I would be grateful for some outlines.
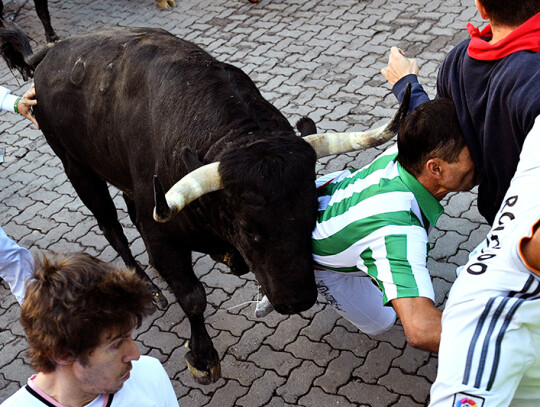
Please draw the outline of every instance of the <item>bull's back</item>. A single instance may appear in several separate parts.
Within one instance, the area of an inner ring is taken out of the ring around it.
[[[160,147],[152,145],[162,133],[160,112],[156,117],[155,102],[163,98],[159,93],[163,83],[171,80],[170,73],[164,68],[156,72],[151,65],[165,67],[176,63],[199,64],[214,60],[194,44],[179,39],[163,30],[142,28],[116,28],[72,37],[61,41],[52,48],[36,69],[35,76],[38,104],[36,116],[46,137],[55,151],[91,167],[99,175],[121,188],[130,188],[131,180],[129,176],[137,165],[133,160],[143,158],[151,162],[153,150]],[[162,112],[164,121],[168,112]]]

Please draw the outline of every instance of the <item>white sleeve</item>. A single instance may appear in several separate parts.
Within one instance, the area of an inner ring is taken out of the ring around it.
[[[34,268],[34,259],[30,252],[26,249],[21,247],[8,237],[0,226],[0,277],[8,283],[12,292],[21,305],[25,294],[25,281],[33,274]]]
[[[14,112],[14,104],[18,97],[14,95],[11,94],[10,90],[2,86],[0,86],[0,109],[3,110]]]

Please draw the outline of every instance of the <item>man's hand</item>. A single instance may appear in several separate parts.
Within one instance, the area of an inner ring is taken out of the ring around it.
[[[38,103],[35,99],[35,87],[33,83],[29,90],[25,92],[17,104],[17,109],[19,113],[28,119],[39,129],[39,126],[35,118],[32,113],[31,107],[36,105]]]
[[[388,65],[387,67],[381,70],[382,75],[387,79],[392,86],[399,80],[403,77],[409,74],[418,74],[418,68],[417,61],[414,59],[405,57],[405,55],[403,51],[397,47],[392,47],[390,53]]]

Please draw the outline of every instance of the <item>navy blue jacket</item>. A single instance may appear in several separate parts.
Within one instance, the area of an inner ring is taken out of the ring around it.
[[[535,119],[540,113],[540,53],[521,51],[509,55],[499,60],[483,61],[471,58],[467,53],[468,39],[454,48],[445,59],[439,70],[437,82],[437,97],[446,97],[452,99],[456,105],[457,113],[465,138],[481,179],[478,197],[478,209],[491,225],[502,202],[516,169],[524,139],[532,127]],[[411,109],[429,99],[414,75],[408,75],[394,85],[393,92],[400,102],[407,83],[412,83]]]

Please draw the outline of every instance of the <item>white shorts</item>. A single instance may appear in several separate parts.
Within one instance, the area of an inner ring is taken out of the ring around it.
[[[383,333],[389,329],[395,324],[396,314],[392,306],[383,306],[382,292],[374,285],[369,276],[365,275],[348,274],[325,270],[315,270],[315,277],[317,286],[319,293],[337,312],[356,326],[363,332],[370,335],[375,335]]]

